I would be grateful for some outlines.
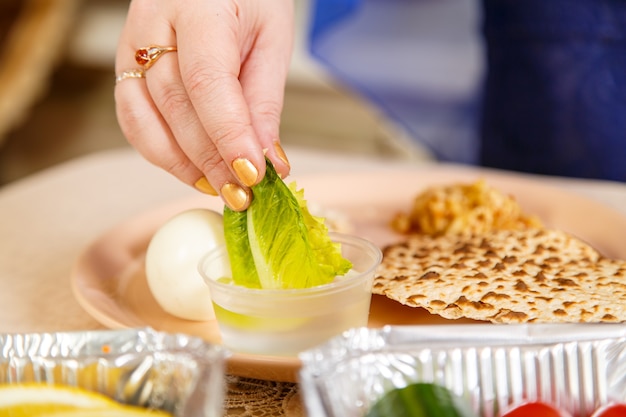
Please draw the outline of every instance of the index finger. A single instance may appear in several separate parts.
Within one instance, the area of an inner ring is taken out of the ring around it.
[[[261,144],[252,125],[250,112],[239,81],[243,46],[238,11],[233,2],[208,2],[195,0],[195,6],[188,7],[180,14],[177,34],[179,49],[178,54],[182,79],[194,109],[207,134],[234,177],[245,186],[253,186],[265,175],[265,161]],[[187,154],[206,175],[210,175],[210,171],[221,168],[215,166],[215,160],[200,149],[195,150],[194,138],[179,138],[182,147],[193,150]],[[214,11],[217,4],[222,8]]]

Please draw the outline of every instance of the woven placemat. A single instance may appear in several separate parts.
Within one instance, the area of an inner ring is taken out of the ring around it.
[[[305,417],[306,414],[298,385],[294,383],[269,381],[232,376],[226,376],[227,387],[226,392],[224,417]]]

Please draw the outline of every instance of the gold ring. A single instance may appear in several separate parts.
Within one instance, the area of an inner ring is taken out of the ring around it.
[[[140,68],[138,69],[132,69],[126,70],[117,75],[115,80],[116,84],[126,79],[131,78],[145,78],[145,70]]]
[[[166,47],[155,45],[151,45],[149,46],[140,48],[136,50],[135,55],[135,59],[138,64],[143,66],[144,70],[146,70],[152,66],[162,55],[168,52],[177,51],[177,47]]]

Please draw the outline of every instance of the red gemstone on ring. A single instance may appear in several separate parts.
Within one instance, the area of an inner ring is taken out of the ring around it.
[[[135,56],[136,62],[140,65],[146,65],[151,60],[150,55],[148,48],[141,48],[136,51]]]
[[[178,49],[174,46],[164,47],[156,45],[151,45],[149,46],[140,48],[136,50],[135,55],[135,59],[138,64],[143,66],[145,71],[156,62],[159,58],[159,57],[168,52],[176,51]]]

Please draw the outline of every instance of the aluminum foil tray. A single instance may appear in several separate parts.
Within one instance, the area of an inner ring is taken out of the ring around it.
[[[524,401],[539,399],[561,407],[576,417],[588,417],[594,409],[610,401],[626,401],[626,324],[536,324],[510,325],[476,324],[470,325],[392,326],[381,329],[354,329],[300,355],[303,365],[299,374],[305,403],[309,416],[343,417],[362,416],[386,391],[420,381],[438,383],[467,398],[479,416],[494,417],[504,407]]]
[[[166,410],[179,417],[194,416],[218,417],[223,415],[225,351],[221,347],[209,344],[201,339],[180,334],[167,334],[148,329],[111,330],[56,333],[0,334],[0,383],[23,383],[28,382],[55,383],[80,387],[105,394],[123,403]]]

